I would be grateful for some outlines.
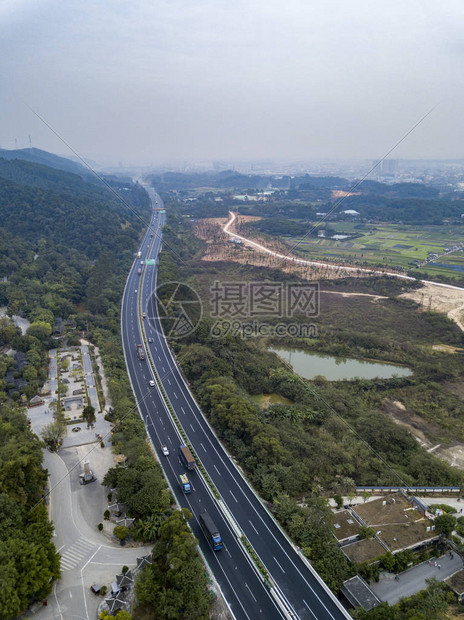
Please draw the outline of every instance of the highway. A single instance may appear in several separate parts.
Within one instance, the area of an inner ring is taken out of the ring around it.
[[[189,390],[164,337],[153,294],[156,289],[156,266],[144,264],[142,276],[136,275],[141,261],[156,258],[161,248],[161,231],[165,215],[155,211],[152,220],[140,248],[142,258],[135,260],[126,284],[121,315],[122,336],[126,362],[134,393],[148,433],[158,454],[172,488],[180,505],[189,508],[194,516],[191,522],[192,529],[199,541],[200,547],[220,586],[235,618],[266,618],[337,619],[349,616],[325,585],[294,548],[251,489],[224,449],[205,419]],[[185,472],[177,455],[181,439],[157,387],[149,389],[149,381],[153,378],[148,359],[140,361],[136,352],[137,344],[148,344],[148,338],[153,340],[148,346],[148,351],[166,394],[189,440],[221,497],[221,502],[217,501],[199,473],[188,473],[195,490],[188,495],[183,495],[177,483],[178,474]],[[219,552],[212,551],[198,525],[198,513],[207,509],[219,529],[226,548]],[[237,538],[237,531],[242,531],[268,570],[273,586],[272,593],[263,582]],[[150,188],[146,188],[153,203],[162,206],[161,198]],[[148,318],[142,321],[146,339],[142,340],[139,315],[144,310]],[[166,444],[171,452],[170,457],[162,457],[160,444]],[[223,513],[233,515],[234,527]]]

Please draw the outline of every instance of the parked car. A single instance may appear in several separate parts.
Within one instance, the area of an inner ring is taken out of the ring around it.
[[[91,483],[97,480],[97,478],[93,473],[93,472],[88,473],[90,474],[81,473],[79,477],[79,481],[81,485],[86,485]]]

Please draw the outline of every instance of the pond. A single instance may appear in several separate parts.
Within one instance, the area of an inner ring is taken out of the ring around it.
[[[279,348],[270,348],[269,350],[276,353],[286,361],[290,363],[296,373],[307,379],[312,379],[317,376],[324,376],[328,381],[349,380],[357,378],[366,379],[402,377],[412,375],[412,371],[407,367],[390,364],[347,358],[337,358],[332,356],[315,353],[310,353],[299,349]]]

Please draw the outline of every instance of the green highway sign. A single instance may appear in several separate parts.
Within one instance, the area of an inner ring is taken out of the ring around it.
[[[156,263],[156,259],[148,259],[146,260],[146,264],[147,266],[151,265],[155,265]]]

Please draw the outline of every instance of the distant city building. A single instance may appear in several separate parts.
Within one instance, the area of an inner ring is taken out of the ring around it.
[[[383,160],[376,160],[373,162],[373,166],[376,166],[375,172],[379,175],[390,176],[394,174],[398,171],[399,165],[399,160],[395,159],[385,159]]]

